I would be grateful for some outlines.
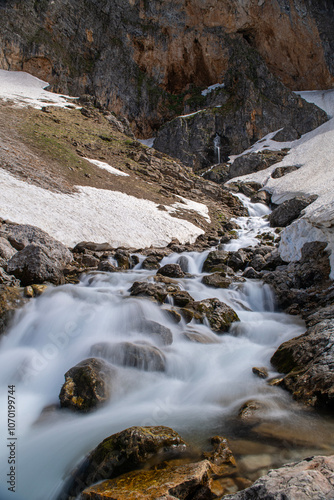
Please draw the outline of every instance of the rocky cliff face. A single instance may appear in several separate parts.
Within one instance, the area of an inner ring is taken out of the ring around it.
[[[1,0],[0,5],[0,67],[4,69],[24,70],[50,82],[54,89],[75,94],[90,93],[110,109],[129,118],[136,132],[147,137],[164,122],[183,112],[189,101],[198,99],[199,90],[223,80],[230,67],[229,49],[225,36],[238,34],[239,39],[251,46],[262,56],[271,72],[291,89],[329,88],[334,83],[333,32],[334,8],[330,0],[230,0],[223,2],[216,0],[177,0],[173,2],[134,0],[125,1],[94,0],[87,2],[63,0]]]

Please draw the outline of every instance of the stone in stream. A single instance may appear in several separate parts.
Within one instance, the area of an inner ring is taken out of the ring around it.
[[[163,426],[153,426],[151,427],[132,427],[111,436],[102,441],[88,456],[77,470],[73,473],[69,484],[67,488],[68,496],[76,497],[83,489],[99,481],[107,479],[112,479],[123,474],[129,475],[130,471],[142,468],[146,464],[153,459],[157,462],[161,462],[165,460],[182,456],[188,449],[186,442],[182,439],[180,435],[170,428]],[[92,496],[86,496],[86,498],[95,498]]]
[[[108,363],[100,359],[90,358],[81,362],[66,372],[65,377],[65,382],[62,387],[59,396],[61,407],[83,412],[87,412],[108,401],[111,395],[111,391],[112,381],[117,371]]]
[[[139,282],[135,281],[132,285],[130,289],[130,296],[144,296],[150,298],[159,302],[164,302],[167,297],[168,293],[163,285],[144,282]]]
[[[254,374],[260,378],[264,379],[268,378],[268,371],[266,367],[253,367],[252,370],[253,374]]]
[[[173,278],[182,278],[184,277],[184,273],[182,269],[179,264],[167,264],[161,268],[157,271],[157,274],[161,274],[168,277]]]
[[[233,280],[230,278],[226,277],[226,273],[224,272],[217,272],[210,275],[207,275],[202,278],[202,283],[206,285],[207,286],[217,288],[227,288],[231,285]]]
[[[157,342],[160,345],[171,345],[173,341],[173,335],[170,329],[163,325],[157,322],[150,320],[141,320],[141,321],[138,327],[139,332],[143,334],[147,335]]]
[[[173,298],[174,305],[180,307],[186,307],[188,304],[193,302],[194,300],[188,292],[183,290],[178,290],[171,293],[170,292],[170,296]]]
[[[231,307],[215,298],[212,298],[193,303],[192,306],[195,311],[201,315],[202,319],[206,318],[212,330],[218,333],[226,332],[230,327],[232,323],[236,321],[240,321],[238,316],[234,310]]]
[[[149,256],[144,260],[142,264],[142,268],[148,270],[152,270],[159,269],[160,265],[160,261],[162,260],[162,257],[155,256],[151,255],[152,256]]]
[[[269,471],[269,473],[256,481],[253,485],[246,489],[235,494],[225,496],[223,500],[276,500],[280,499],[289,500],[333,500],[334,496],[334,457],[317,456],[308,458],[304,460],[286,465],[278,469]]]
[[[150,345],[130,343],[131,342],[122,342],[114,344],[104,342],[92,345],[90,353],[91,356],[98,356],[103,358],[114,364],[146,371],[158,371],[163,372],[166,368],[166,357],[157,347]]]
[[[117,269],[109,260],[105,259],[103,261],[102,259],[98,265],[98,270],[104,272],[116,272],[117,270]]]
[[[229,267],[236,271],[240,270],[245,268],[248,262],[247,255],[242,249],[234,252],[227,252],[223,250],[217,250],[209,253],[203,265],[203,272],[226,272],[226,268]]]
[[[184,273],[188,273],[189,271],[189,262],[187,257],[183,255],[178,258],[177,263],[181,268]]]

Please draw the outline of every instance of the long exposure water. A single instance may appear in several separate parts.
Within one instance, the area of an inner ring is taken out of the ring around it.
[[[227,334],[217,335],[206,324],[175,322],[166,310],[172,306],[171,300],[161,306],[147,299],[130,297],[129,289],[134,281],[152,280],[155,272],[141,269],[141,263],[129,271],[113,273],[92,273],[85,276],[80,284],[51,287],[41,296],[33,300],[16,315],[15,322],[0,344],[0,370],[1,394],[7,394],[7,385],[16,384],[17,416],[17,500],[56,500],[69,473],[101,440],[114,433],[134,425],[168,425],[194,445],[204,446],[209,437],[218,434],[228,437],[244,474],[253,479],[272,466],[319,452],[328,454],[333,452],[333,423],[311,412],[306,412],[282,389],[268,385],[267,381],[252,374],[252,367],[267,367],[270,377],[277,375],[270,366],[270,357],[281,343],[304,332],[306,328],[300,319],[276,311],[274,297],[269,287],[258,281],[235,282],[229,289],[209,288],[202,283],[202,265],[209,251],[201,253],[192,252],[167,256],[161,264],[177,262],[182,255],[187,259],[190,277],[176,280],[196,300],[215,297],[234,308],[242,321],[234,324]],[[118,366],[110,402],[92,413],[82,415],[51,406],[59,404],[58,396],[67,370],[91,355],[94,345],[102,342],[117,343],[121,341],[144,342],[156,345],[166,356],[166,371],[158,372]],[[225,246],[228,251],[258,243],[255,237],[259,231],[268,230],[268,223],[261,217],[269,212],[264,205],[254,205],[243,199],[252,216],[240,219],[239,239]],[[249,400],[262,401],[261,420],[255,429],[243,424],[238,416],[238,409]],[[169,328],[173,335],[173,344],[161,346],[144,326],[149,320]],[[6,498],[7,450],[7,429],[3,424],[1,430],[0,467],[1,479],[4,490],[2,498]],[[207,343],[190,342],[185,333],[200,335]],[[1,422],[7,422],[7,408],[4,401],[1,405]]]

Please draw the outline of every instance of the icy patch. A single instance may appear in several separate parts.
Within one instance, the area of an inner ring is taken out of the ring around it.
[[[104,162],[92,159],[87,158],[83,158],[86,160],[100,168],[108,171],[109,173],[120,176],[128,176],[130,175],[117,169]]]
[[[188,210],[195,211],[206,220],[211,223],[211,219],[210,219],[208,207],[204,204],[190,200],[181,196],[176,196],[183,201],[174,203],[171,207],[166,207],[168,212],[171,213],[175,213],[178,209],[184,210]]]
[[[154,145],[155,137],[151,137],[153,138],[145,139],[136,139],[137,141],[146,146],[150,148],[152,148]]]
[[[225,84],[223,82],[222,84],[218,83],[213,85],[212,85],[207,88],[201,92],[202,96],[206,96],[207,95],[213,91],[218,88],[224,88],[225,86]]]
[[[25,72],[0,70],[0,98],[6,101],[13,101],[17,106],[24,107],[31,106],[37,109],[40,109],[45,106],[49,106],[66,107],[71,104],[73,105],[72,101],[75,98],[64,95],[57,94],[44,90],[49,84]],[[68,99],[72,100],[69,102]]]
[[[204,231],[188,221],[173,217],[166,211],[159,210],[157,204],[149,200],[141,199],[119,192],[79,186],[77,193],[71,194],[55,193],[27,183],[17,179],[6,171],[0,168],[0,216],[14,222],[34,225],[42,229],[66,245],[71,247],[83,240],[101,243],[107,241],[115,247],[123,246],[134,247],[165,246],[175,237],[182,243],[194,242]]]

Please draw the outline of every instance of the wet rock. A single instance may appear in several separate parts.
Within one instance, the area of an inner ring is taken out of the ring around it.
[[[157,274],[161,274],[168,277],[175,278],[180,278],[184,277],[184,273],[182,269],[179,264],[167,264],[161,268],[157,271]]]
[[[61,407],[83,412],[87,412],[108,401],[111,395],[111,384],[116,372],[107,362],[92,357],[81,362],[69,370],[65,375],[65,381],[59,395],[60,403]]]
[[[268,371],[266,367],[253,367],[252,370],[253,374],[254,374],[260,378],[264,379],[268,378]]]
[[[183,332],[183,336],[188,340],[192,342],[203,344],[207,344],[218,343],[219,339],[212,334],[210,336],[208,333],[204,333],[199,331],[196,331],[192,329],[189,329]]]
[[[298,170],[298,167],[294,166],[289,166],[285,167],[278,167],[272,172],[271,177],[276,179],[279,178],[280,178],[288,174],[297,170]]]
[[[263,415],[266,408],[263,402],[251,400],[244,403],[240,408],[238,413],[239,418],[245,423],[249,424],[253,424],[259,421]]]
[[[189,262],[187,257],[185,256],[180,256],[178,260],[177,259],[177,263],[181,268],[184,273],[188,273],[189,271]]]
[[[244,271],[242,275],[244,278],[251,279],[259,279],[261,275],[260,274],[260,273],[256,271],[253,267],[247,267],[245,271]]]
[[[149,256],[143,261],[142,266],[142,268],[148,270],[152,270],[159,269],[160,265],[160,262],[162,259],[156,256]]]
[[[310,327],[305,334],[284,343],[280,346],[271,358],[271,362],[277,371],[287,374],[283,380],[283,387],[290,391],[295,399],[299,400],[308,405],[333,410],[334,404],[334,319],[326,319],[315,325]]]
[[[45,248],[32,244],[31,244],[26,246],[23,250],[17,252],[9,261],[7,265],[7,272],[13,275],[20,280],[23,286],[27,286],[33,283],[42,283],[46,281],[56,284],[62,283],[64,279],[61,263],[57,260],[50,258]]]
[[[24,298],[23,294],[21,289],[17,287],[10,287],[0,286],[0,335],[5,332],[14,316],[16,310],[23,306],[27,302],[27,298]]]
[[[201,500],[213,498],[210,479],[211,473],[211,465],[209,461],[204,460],[198,463],[167,467],[154,470],[148,470],[134,471],[114,479],[102,482],[83,491],[80,498],[82,500],[128,500],[132,499],[141,500],[151,500],[155,499],[166,500],[185,500],[191,498]]]
[[[280,151],[273,151],[265,150],[260,152],[254,153],[250,153],[236,158],[230,167],[229,176],[231,178],[237,177],[260,171],[265,169],[276,163],[280,162],[284,157],[288,153]]]
[[[80,264],[86,267],[95,268],[97,268],[99,264],[99,259],[89,254],[84,254],[78,258],[77,261]]]
[[[168,294],[164,286],[159,284],[155,284],[144,282],[134,282],[130,289],[130,296],[144,296],[155,300],[159,302],[164,302]]]
[[[126,251],[118,250],[114,255],[114,257],[118,263],[118,267],[121,269],[125,270],[129,269],[133,267],[133,262],[131,258],[127,252]]]
[[[221,273],[218,272],[213,274],[205,276],[202,279],[202,283],[210,287],[219,288],[227,288],[231,285],[232,281],[232,279],[226,277],[226,273],[225,272],[221,272]]]
[[[148,320],[142,320],[138,328],[140,332],[150,337],[160,345],[171,345],[173,342],[173,335],[170,329],[159,323],[154,321]]]
[[[250,487],[233,495],[224,496],[224,500],[250,500],[257,499],[276,500],[280,498],[288,500],[331,500],[333,497],[334,486],[333,485],[334,463],[334,457],[323,457],[319,456],[308,458],[302,461],[286,465],[278,469],[269,471],[267,475],[260,478]]]
[[[202,273],[203,272],[224,272],[226,268],[229,255],[227,251],[220,250],[216,251],[210,252],[205,261],[203,265]]]
[[[135,368],[140,370],[149,371],[158,371],[163,372],[166,368],[166,360],[165,356],[157,347],[150,345],[130,343],[131,342],[122,342],[115,344],[104,342],[93,345],[90,352],[90,356],[99,356],[117,365]]]
[[[117,270],[117,269],[110,261],[106,259],[99,262],[98,266],[98,270],[104,272],[116,272]]]
[[[88,456],[76,472],[68,488],[69,496],[76,496],[86,487],[99,481],[107,479],[112,479],[123,474],[127,474],[131,471],[141,468],[150,460],[155,457],[160,462],[166,459],[181,456],[187,449],[187,445],[181,437],[174,431],[170,428],[162,426],[157,426],[153,427],[132,427],[111,436],[102,441]]]
[[[197,312],[201,314],[203,318],[205,317],[209,323],[212,330],[218,333],[228,331],[232,323],[239,320],[239,319],[236,313],[231,307],[215,298],[211,298],[193,304],[193,309]]]
[[[236,462],[232,452],[229,446],[227,439],[221,436],[215,436],[211,439],[211,443],[213,447],[213,451],[203,453],[203,458],[211,462],[212,466],[212,470],[215,476],[221,477],[233,474],[236,469]]]
[[[271,227],[285,227],[292,223],[296,219],[300,216],[301,212],[310,204],[317,198],[313,196],[307,198],[302,196],[300,196],[284,202],[275,209],[268,217]]]
[[[185,307],[190,303],[194,301],[194,300],[187,291],[186,291],[180,290],[182,291],[176,291],[170,294],[173,299],[174,305],[180,307]]]

